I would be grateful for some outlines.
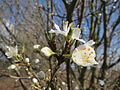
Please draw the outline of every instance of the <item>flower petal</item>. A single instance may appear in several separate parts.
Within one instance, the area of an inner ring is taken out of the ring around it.
[[[55,33],[56,31],[52,29],[48,32],[51,33]]]
[[[48,32],[51,33],[60,34],[66,36],[67,36],[69,32],[68,27],[68,23],[66,21],[63,25],[63,31],[61,30],[60,29],[58,25],[56,24],[54,24],[54,27],[58,30],[54,30],[52,29]]]
[[[63,25],[63,30],[65,31],[69,31],[67,30],[68,24],[66,21]]]
[[[83,43],[85,43],[87,42],[82,39],[75,39]]]
[[[14,56],[10,54],[12,53],[7,52],[4,54],[8,57],[6,58],[12,58]]]
[[[91,46],[95,44],[96,43],[92,40],[91,40],[87,42],[86,45]]]
[[[58,25],[56,24],[54,24],[54,26],[56,29],[60,31],[60,29]]]
[[[72,28],[74,29],[72,35],[72,39],[79,39],[80,35],[81,32],[79,28]]]
[[[18,53],[18,48],[17,44],[15,48],[16,54]]]
[[[72,58],[74,62],[78,65],[85,66],[91,66],[95,64],[99,64],[95,61],[94,57],[95,59],[96,55],[94,50],[90,45],[89,47],[89,43],[90,43],[91,46],[91,43],[90,42],[92,42],[93,45],[93,41],[91,41],[88,42],[84,44],[79,46],[80,47],[75,48],[75,49],[72,54]]]

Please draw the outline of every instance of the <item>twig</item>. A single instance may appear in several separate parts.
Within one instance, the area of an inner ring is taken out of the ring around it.
[[[8,77],[16,79],[30,79],[32,78],[26,77],[19,77],[11,75],[1,74],[0,77]]]

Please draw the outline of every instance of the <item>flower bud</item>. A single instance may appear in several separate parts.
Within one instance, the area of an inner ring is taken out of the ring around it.
[[[33,78],[32,81],[34,83],[38,83],[38,80],[35,78]]]
[[[25,58],[25,62],[28,63],[30,62],[29,58]]]
[[[46,56],[48,57],[54,54],[56,54],[48,47],[44,47],[41,49],[41,53],[42,53]]]
[[[35,62],[36,64],[40,62],[40,60],[39,59],[35,59]]]
[[[12,65],[7,68],[9,69],[15,69],[16,67],[16,65],[12,64]]]
[[[41,46],[37,44],[32,47],[35,49],[37,49]]]

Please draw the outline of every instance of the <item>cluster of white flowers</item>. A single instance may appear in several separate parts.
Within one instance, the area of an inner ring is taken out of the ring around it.
[[[92,47],[93,44],[94,46],[95,42],[92,40],[91,40],[87,42],[86,42],[82,39],[78,39],[80,38],[80,34],[81,32],[80,28],[74,28],[70,26],[73,24],[68,24],[68,22],[65,22],[63,26],[63,30],[60,30],[60,27],[56,24],[53,25],[55,26],[56,30],[51,29],[49,32],[50,33],[55,33],[56,35],[60,34],[65,36],[66,37],[67,37],[69,32],[70,32],[71,29],[72,31],[71,40],[77,40],[83,43],[83,45],[80,45],[74,49],[71,56],[73,61],[78,65],[85,66],[91,66],[95,64],[97,64],[99,63],[95,61],[95,57],[96,57],[95,51]],[[17,55],[18,54],[18,50],[17,46],[15,47],[6,46],[6,48],[9,50],[5,53],[8,58],[12,58],[12,57]],[[46,56],[48,57],[52,55],[56,54],[56,53],[52,51],[49,47],[43,47],[40,51]],[[39,49],[40,45],[37,44],[32,47],[35,49]],[[29,61],[30,61],[28,57],[27,59],[26,57],[25,62],[29,63]],[[36,58],[35,63],[39,63],[39,59],[37,59]]]
[[[72,43],[74,43],[75,40],[79,41],[83,43],[84,44],[80,45],[70,52],[70,55],[67,56],[71,56],[71,60],[73,60],[73,66],[71,63],[71,68],[73,69],[75,68],[75,64],[77,64],[77,65],[86,67],[87,66],[94,66],[92,65],[97,64],[99,63],[95,61],[95,58],[96,56],[94,48],[92,46],[96,43],[92,40],[91,40],[87,42],[82,39],[80,39],[80,37],[81,31],[79,27],[75,28],[71,26],[73,24],[68,24],[68,22],[64,22],[63,26],[63,30],[60,30],[60,27],[56,24],[54,24],[54,28],[55,26],[56,30],[51,29],[49,32],[49,33],[53,33],[57,35],[60,34],[68,38],[64,39],[64,40],[68,39],[68,41],[72,41]],[[19,56],[22,61],[23,59],[23,63],[27,63],[24,65],[31,65],[30,60],[28,57],[24,58],[23,56],[22,58],[22,54],[18,53],[18,47],[16,46],[14,47],[10,46],[6,46],[7,50],[8,51],[4,54],[8,57],[7,58],[19,59]],[[53,55],[58,54],[58,52],[53,52],[49,47],[45,47],[41,48],[41,46],[37,44],[32,47],[36,50],[40,50],[41,53],[48,57],[49,57]],[[39,79],[45,79],[47,80],[45,73],[43,71],[39,71],[36,75],[39,77],[37,78],[35,78],[30,76],[31,79],[32,77],[32,82],[37,85],[38,83],[39,85]],[[11,69],[15,69],[15,70],[19,69],[19,64],[15,64],[15,63],[11,65],[7,68],[11,70]],[[66,68],[66,64],[64,63],[63,62],[60,66],[60,69],[63,70]],[[99,80],[99,84],[102,85],[106,84],[105,83],[103,80]],[[38,59],[36,59],[34,60],[35,64],[37,64],[41,61]],[[60,83],[64,86],[66,86],[66,83],[64,82]],[[48,72],[52,72],[52,69],[48,69]],[[74,88],[77,90],[80,88],[76,87]],[[26,72],[28,69],[29,68],[26,68]],[[31,74],[29,71],[28,74]],[[100,16],[102,15],[100,14],[99,14]],[[62,55],[64,56],[66,55],[63,55],[64,53]],[[71,82],[74,83],[74,81]],[[51,90],[51,88],[48,89]],[[73,45],[75,44],[71,44]],[[72,47],[71,49],[73,49]],[[61,90],[61,88],[59,89]],[[66,44],[66,41],[65,42]]]
[[[68,26],[68,21],[66,21],[63,25],[63,30],[60,30],[60,27],[56,24],[54,24],[54,28],[55,26],[56,30],[51,29],[49,32],[50,33],[55,33],[56,35],[60,34],[67,37],[71,27],[72,23],[71,22]],[[71,38],[74,40],[75,39],[80,41],[84,43],[85,43],[85,41],[81,39],[79,39],[81,31],[80,32],[80,28],[73,28],[72,27],[73,31]]]
[[[78,65],[85,66],[91,66],[95,64],[99,64],[95,61],[96,53],[95,55],[95,51],[91,46],[96,43],[92,40],[91,40],[87,42],[86,43],[83,39],[79,39],[80,37],[80,32],[81,34],[80,28],[72,28],[73,30],[71,38],[74,40],[74,39],[80,41],[84,43],[84,44],[79,46],[76,48],[75,49],[72,54],[72,58],[74,62]],[[68,22],[65,22],[63,26],[63,30],[60,30],[59,26],[56,24],[54,24],[54,25],[57,30],[53,30],[52,28],[49,32],[50,33],[54,33],[58,35],[59,34],[63,34],[61,35],[67,36],[70,30],[71,26],[71,24],[68,25]],[[49,50],[47,47],[46,52],[47,54],[47,48]],[[52,52],[51,49],[50,52]],[[50,54],[48,55],[53,55],[51,54]]]

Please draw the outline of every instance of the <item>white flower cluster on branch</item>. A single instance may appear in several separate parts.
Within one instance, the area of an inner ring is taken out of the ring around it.
[[[82,39],[80,39],[80,36],[81,32],[80,28],[76,27],[78,28],[73,28],[71,22],[69,25],[68,22],[64,22],[63,26],[63,30],[60,30],[60,27],[56,24],[54,24],[54,28],[55,26],[56,30],[51,29],[49,32],[50,33],[55,33],[56,35],[60,34],[66,37],[67,37],[71,36],[69,34],[72,30],[71,37],[70,39],[73,40],[77,40],[85,44],[81,45],[80,45],[73,50],[71,57],[74,62],[78,65],[85,66],[91,66],[95,64],[99,64],[95,61],[96,53],[95,55],[95,51],[92,47],[93,44],[94,46],[95,42],[92,40],[91,40],[87,42],[86,42]],[[44,53],[44,55],[48,56],[48,57],[54,54],[56,54],[56,53],[52,51],[49,47],[43,47],[41,50],[42,53]]]
[[[43,55],[50,59],[51,59],[52,56],[56,57],[58,61],[58,64],[60,60],[63,62],[61,64],[60,62],[60,67],[64,68],[63,69],[67,67],[67,63],[65,67],[64,66],[66,61],[64,60],[71,60],[76,64],[80,66],[85,66],[83,67],[92,66],[99,63],[95,61],[95,58],[96,56],[94,48],[92,46],[96,43],[92,40],[90,40],[87,42],[82,39],[80,39],[81,31],[81,29],[77,27],[73,27],[72,24],[73,23],[64,22],[63,26],[63,30],[61,30],[59,26],[56,24],[54,24],[54,26],[56,30],[51,29],[49,32],[51,34],[55,34],[56,36],[58,35],[62,36],[63,43],[60,43],[60,46],[64,47],[59,49],[56,46],[57,50],[55,50],[51,47],[46,47],[48,46],[42,47],[41,45],[37,44],[33,46],[34,51],[38,53],[42,56]],[[21,68],[25,68],[23,69],[27,72],[28,76],[31,80],[33,84],[33,87],[38,89],[39,87],[40,89],[40,81],[43,80],[49,81],[52,80],[52,77],[47,77],[45,73],[41,70],[37,72],[34,72],[34,70],[32,66],[32,61],[30,57],[28,57],[25,53],[25,49],[23,45],[22,50],[21,49],[19,50],[17,45],[14,47],[10,46],[6,46],[7,52],[6,50],[5,56],[6,54],[7,58],[11,60],[11,65],[7,68],[10,70],[19,70]],[[37,64],[38,65],[39,65],[41,61],[38,58],[34,60],[34,65],[35,63],[38,68]],[[81,42],[83,43],[81,44],[76,47],[75,45],[76,41]],[[50,69],[52,68],[48,69],[48,72],[55,72]],[[62,60],[58,58],[57,57],[62,57],[63,61]],[[63,85],[65,85],[65,82],[62,82]],[[71,66],[72,68],[72,63]],[[15,76],[14,78],[16,78]]]

